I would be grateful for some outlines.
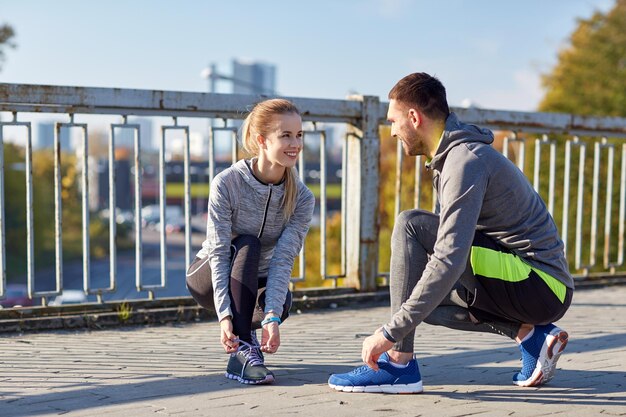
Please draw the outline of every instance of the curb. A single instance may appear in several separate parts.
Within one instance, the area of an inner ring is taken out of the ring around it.
[[[215,311],[202,308],[190,296],[152,300],[128,301],[115,301],[102,304],[92,303],[70,306],[48,307],[22,307],[4,310],[0,310],[0,334],[78,329],[95,330],[121,326],[158,325],[170,323],[182,323],[214,320],[216,316]],[[297,313],[328,308],[334,309],[340,307],[389,302],[389,292],[387,288],[375,292],[359,293],[351,289],[313,290],[295,291],[291,310]]]
[[[191,296],[145,300],[109,301],[105,303],[91,303],[50,307],[22,307],[0,310],[0,334],[17,334],[25,332],[37,332],[53,330],[68,330],[75,329],[96,330],[114,327],[196,322],[215,320],[216,315],[214,310],[208,310],[199,306]],[[340,288],[332,289],[324,288],[296,290],[293,294],[292,312],[296,313],[340,307],[361,307],[371,304],[389,304],[389,287],[380,287],[378,291],[361,293],[352,288]],[[623,277],[607,277],[602,279],[584,280],[575,280],[577,291],[625,284]]]

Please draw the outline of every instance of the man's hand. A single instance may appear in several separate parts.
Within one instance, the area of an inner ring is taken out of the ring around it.
[[[230,315],[220,321],[221,335],[220,341],[224,348],[227,353],[232,353],[236,352],[239,345],[237,336],[233,334],[233,330],[232,321]]]
[[[363,362],[373,369],[377,371],[378,369],[377,361],[381,354],[389,350],[393,347],[394,343],[386,339],[379,328],[373,335],[366,338],[363,343],[362,352],[362,358]]]

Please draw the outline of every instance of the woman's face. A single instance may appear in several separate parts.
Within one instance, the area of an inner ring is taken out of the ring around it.
[[[260,158],[264,158],[273,165],[279,165],[288,168],[294,167],[297,161],[303,146],[303,142],[302,121],[300,115],[292,113],[274,115],[270,124],[271,127],[264,138],[264,142],[260,145]]]

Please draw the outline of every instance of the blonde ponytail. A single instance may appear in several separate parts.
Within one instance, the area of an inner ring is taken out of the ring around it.
[[[284,181],[284,185],[285,191],[283,197],[283,212],[285,220],[289,220],[290,216],[294,213],[296,207],[298,190],[298,184],[299,180],[296,168],[292,167],[285,171]]]
[[[256,156],[259,150],[258,145],[255,141],[251,140],[250,121],[252,113],[250,113],[244,120],[240,130],[240,138],[243,149],[249,156]]]
[[[242,144],[244,149],[249,156],[258,156],[260,149],[255,137],[257,133],[265,137],[269,130],[273,115],[293,113],[300,115],[300,112],[294,104],[288,100],[282,99],[270,99],[257,103],[245,119],[242,125],[240,135]],[[285,169],[285,173],[283,178],[285,191],[283,196],[282,203],[283,213],[285,220],[289,219],[296,209],[299,179],[295,168]]]

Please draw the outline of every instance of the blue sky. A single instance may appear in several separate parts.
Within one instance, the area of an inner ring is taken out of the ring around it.
[[[0,82],[194,91],[207,91],[207,83],[199,74],[211,61],[216,63],[220,72],[230,73],[232,58],[248,58],[277,65],[277,89],[281,96],[343,98],[351,92],[386,97],[387,92],[399,78],[411,72],[424,71],[437,75],[447,87],[450,104],[456,106],[468,100],[484,108],[533,111],[541,98],[540,77],[555,64],[559,52],[576,26],[577,18],[587,18],[597,9],[605,11],[612,7],[614,0],[536,0],[514,1],[480,0],[370,0],[262,1],[256,0],[206,1],[122,0],[89,1],[0,0],[0,21],[14,25],[18,49],[8,51]],[[228,92],[230,87],[224,83],[219,91]]]

